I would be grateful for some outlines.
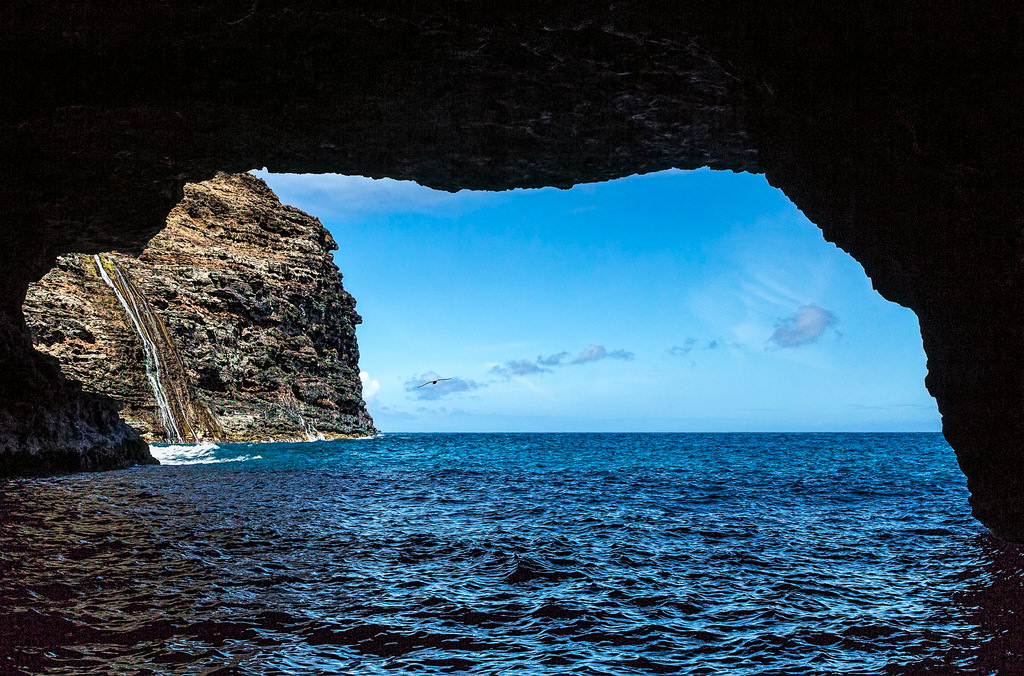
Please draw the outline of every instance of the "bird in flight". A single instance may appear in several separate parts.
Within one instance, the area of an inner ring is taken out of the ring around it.
[[[454,378],[448,377],[439,378],[429,381],[423,383],[417,386],[417,389],[421,388],[427,385],[436,385],[438,382],[443,381],[451,380]]]

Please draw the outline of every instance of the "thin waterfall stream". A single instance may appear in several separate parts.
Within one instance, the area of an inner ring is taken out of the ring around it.
[[[145,297],[132,281],[112,260],[96,254],[94,259],[102,279],[112,289],[131,322],[142,344],[145,357],[145,370],[153,391],[167,442],[176,443],[199,441],[198,436],[189,424],[185,412],[189,407],[187,401],[183,401],[177,387],[168,387],[169,375],[167,371],[168,360],[161,360],[161,353],[166,354],[174,350],[162,321],[154,314]]]

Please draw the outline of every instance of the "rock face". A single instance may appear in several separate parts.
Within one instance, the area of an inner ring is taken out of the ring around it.
[[[27,341],[27,329],[15,319],[0,325],[0,334],[12,346],[0,360],[3,382],[2,397],[5,405],[0,409],[0,477],[42,475],[91,470],[120,469],[137,464],[155,464],[147,443],[118,417],[118,404],[110,398],[83,392],[78,384],[64,378],[55,359],[47,358],[20,345]]]
[[[699,0],[667,6],[646,0],[500,3],[313,2],[294,7],[237,0],[136,4],[127,9],[92,0],[65,0],[38,6],[9,2],[0,12],[0,86],[8,95],[0,108],[0,202],[5,220],[0,243],[15,265],[0,267],[0,409],[4,412],[3,439],[50,439],[49,424],[80,400],[29,347],[20,309],[25,288],[51,268],[57,253],[140,248],[160,229],[187,182],[263,166],[275,171],[330,172],[408,178],[446,189],[575,184],[671,167],[712,167],[765,173],[833,240],[861,262],[881,294],[917,312],[929,360],[928,387],[938,402],[947,436],[968,478],[975,515],[999,535],[1024,540],[1024,212],[1021,208],[1024,138],[1020,131],[1022,13],[1016,3],[910,2],[757,3]],[[50,401],[53,382],[63,390],[67,406]]]
[[[250,175],[219,175],[210,181],[185,186],[185,198],[169,215],[166,226],[137,257],[115,253],[61,256],[53,270],[30,288],[23,308],[36,348],[59,359],[65,373],[84,384],[85,389],[123,402],[122,417],[148,441],[234,441],[327,438],[373,434],[374,428],[361,397],[355,327],[360,321],[353,298],[344,290],[331,254],[337,245],[319,221],[296,209],[282,205],[262,181]]]

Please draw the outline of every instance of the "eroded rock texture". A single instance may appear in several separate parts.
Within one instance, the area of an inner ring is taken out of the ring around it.
[[[31,349],[27,330],[18,313],[10,313],[0,321],[0,337],[5,342],[0,364],[0,477],[16,475],[42,475],[87,470],[119,469],[134,465],[155,463],[144,440],[117,416],[119,404],[110,398],[83,392],[77,383],[63,378],[56,359],[44,357]]]
[[[123,402],[122,417],[148,441],[252,441],[361,436],[375,432],[361,396],[355,326],[361,321],[331,255],[336,243],[317,219],[280,203],[264,182],[254,176],[221,174],[207,182],[185,185],[185,198],[168,216],[167,227],[151,240],[140,256],[111,253],[101,255],[69,254],[58,259],[57,266],[30,289],[23,309],[37,348],[59,359],[66,374],[83,383],[86,389]],[[139,292],[126,302],[142,316],[132,320],[99,269],[103,265],[108,280],[120,275]],[[148,355],[137,324],[153,323],[144,329],[157,354]]]
[[[100,2],[10,3],[0,10],[2,105],[0,200],[6,220],[0,243],[19,265],[0,268],[4,360],[32,363],[18,309],[25,286],[45,273],[57,253],[141,247],[161,226],[186,181],[206,180],[219,170],[328,171],[413,179],[446,189],[565,185],[666,168],[702,166],[764,172],[834,241],[861,261],[880,293],[917,311],[929,357],[928,386],[938,401],[947,434],[969,479],[975,515],[999,534],[1024,539],[1022,228],[1021,11],[1015,3],[909,2],[768,3],[684,2],[475,3],[315,2],[296,7],[227,0],[186,5],[136,3],[110,10]],[[1,376],[0,408],[9,411],[49,386]]]

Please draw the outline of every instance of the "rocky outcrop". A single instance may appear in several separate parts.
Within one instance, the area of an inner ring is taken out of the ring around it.
[[[210,181],[185,186],[185,199],[169,214],[167,225],[139,256],[114,253],[62,255],[54,269],[28,291],[24,311],[36,348],[59,359],[65,373],[84,384],[85,389],[124,403],[120,415],[148,441],[237,441],[330,438],[373,434],[374,428],[361,397],[355,327],[360,321],[353,298],[344,289],[331,253],[337,245],[317,219],[281,203],[261,180],[249,175],[219,175]]]
[[[444,189],[568,185],[671,167],[701,167],[764,172],[834,241],[860,260],[880,293],[917,311],[929,359],[928,387],[938,401],[946,433],[968,477],[975,515],[999,534],[1024,540],[1024,210],[1020,209],[1024,142],[1019,120],[1022,13],[1014,3],[915,2],[753,3],[696,0],[667,7],[654,1],[490,3],[316,2],[290,7],[238,0],[112,8],[96,0],[65,1],[38,7],[12,2],[0,10],[0,84],[9,95],[0,107],[0,201],[5,219],[0,245],[19,265],[0,267],[0,325],[11,342],[0,345],[0,361],[32,361],[31,374],[46,370],[27,349],[18,309],[26,285],[44,275],[59,252],[139,248],[162,227],[185,182],[262,166],[278,171],[331,172],[409,178]],[[37,425],[13,407],[48,387],[0,374],[0,408],[30,427]]]
[[[55,359],[42,356],[28,346],[28,332],[18,312],[0,316],[0,338],[8,346],[0,359],[0,440],[0,477],[42,475],[88,470],[122,469],[137,464],[155,464],[147,443],[117,415],[119,404],[108,397],[83,392],[79,385],[63,376]]]

